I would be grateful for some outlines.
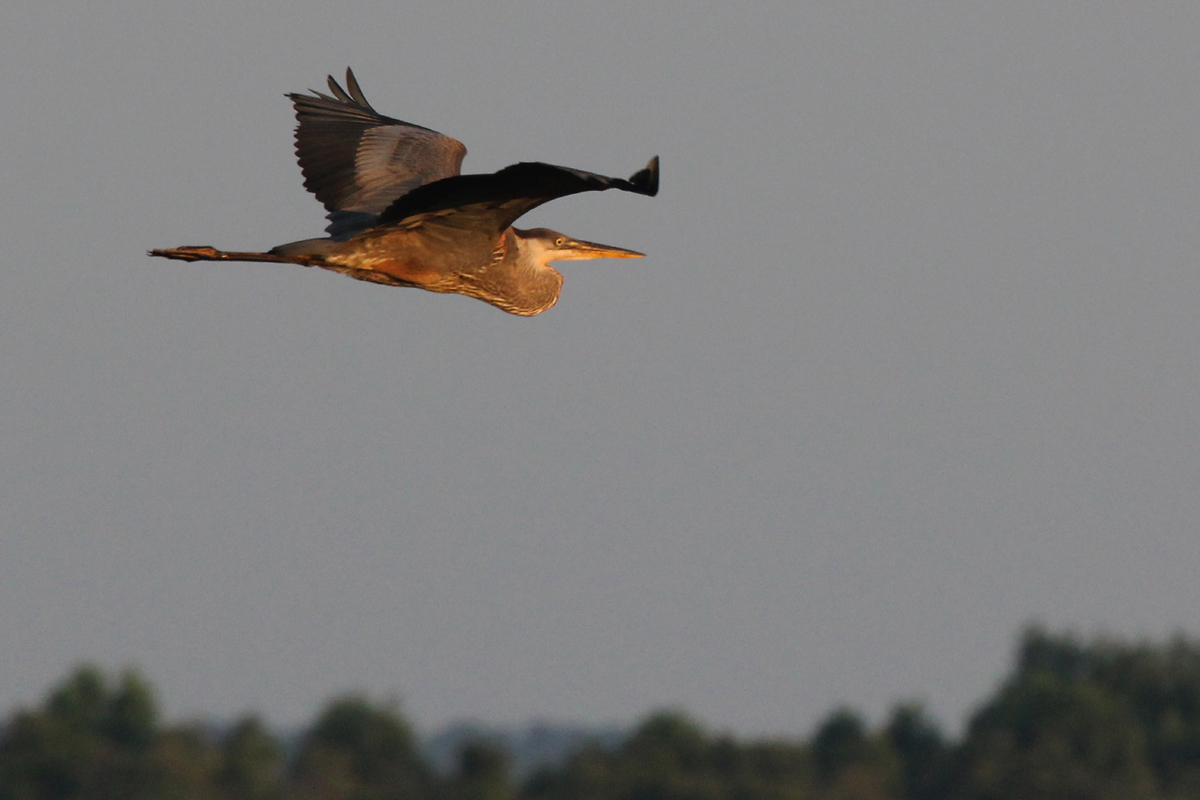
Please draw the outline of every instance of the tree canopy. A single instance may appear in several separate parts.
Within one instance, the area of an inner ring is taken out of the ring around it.
[[[1030,628],[1021,635],[1011,673],[975,711],[958,742],[947,736],[918,703],[899,703],[877,729],[851,707],[834,708],[808,736],[747,740],[709,730],[681,710],[660,710],[648,715],[617,743],[601,738],[526,776],[513,773],[513,754],[487,737],[464,740],[453,768],[435,769],[397,703],[352,694],[332,699],[299,736],[284,740],[251,714],[225,726],[199,723],[164,724],[152,686],[134,669],[110,677],[93,665],[82,665],[50,690],[38,707],[17,710],[0,727],[0,800],[117,800],[734,800],[1180,800],[1200,797],[1200,645],[1183,637],[1161,644],[1092,640]]]

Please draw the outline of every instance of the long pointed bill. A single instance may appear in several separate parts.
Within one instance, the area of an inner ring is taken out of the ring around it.
[[[631,258],[644,257],[644,253],[622,248],[578,240],[572,240],[568,245],[559,248],[555,254],[553,260],[583,260],[605,258]]]

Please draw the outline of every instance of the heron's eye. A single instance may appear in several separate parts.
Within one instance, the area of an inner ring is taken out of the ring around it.
[[[556,247],[562,247],[566,242],[565,237],[558,237],[555,242]]]

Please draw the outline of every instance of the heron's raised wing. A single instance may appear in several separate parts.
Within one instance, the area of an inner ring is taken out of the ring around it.
[[[457,175],[423,185],[400,197],[379,215],[377,224],[406,228],[430,225],[496,234],[506,229],[522,215],[540,205],[556,198],[587,191],[618,189],[650,196],[657,194],[659,179],[659,160],[656,155],[645,168],[626,180],[538,162],[517,163],[492,174]]]
[[[427,128],[378,114],[367,102],[350,68],[346,70],[346,91],[330,75],[328,82],[332,96],[313,91],[311,95],[289,94],[297,113],[296,150],[306,187],[331,211],[328,232],[336,237],[371,226],[379,214],[401,196],[420,186],[459,174],[466,149],[459,141]]]

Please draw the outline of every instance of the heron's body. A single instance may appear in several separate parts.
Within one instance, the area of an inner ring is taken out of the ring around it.
[[[368,105],[351,71],[347,70],[347,93],[330,77],[332,96],[291,94],[297,113],[297,153],[307,187],[329,209],[329,237],[291,242],[262,253],[226,252],[203,246],[151,251],[155,255],[185,260],[232,260],[285,262],[321,267],[371,282],[473,296],[512,314],[535,315],[551,307],[559,296],[563,276],[550,266],[550,261],[642,256],[634,251],[576,240],[546,228],[519,230],[511,223],[537,205],[568,194],[614,188],[652,196],[658,189],[658,158],[627,181],[543,163],[520,163],[491,174],[463,175],[458,173],[466,150],[460,142],[428,129],[380,115]]]
[[[304,240],[275,248],[270,252],[280,255],[317,255],[324,261],[319,266],[362,280],[397,286],[415,287],[438,293],[458,293],[484,300],[510,313],[529,316],[545,311],[557,301],[564,280],[558,271],[535,258],[528,251],[538,246],[529,242],[529,234],[554,233],[544,230],[524,231],[510,227],[497,236],[470,246],[447,247],[413,230],[375,229],[341,243],[330,239]]]

